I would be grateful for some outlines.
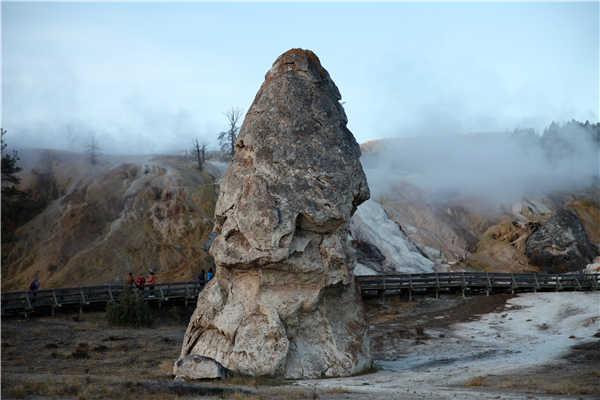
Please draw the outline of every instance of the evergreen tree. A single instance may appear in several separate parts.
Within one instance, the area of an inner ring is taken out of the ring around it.
[[[1,203],[2,213],[1,217],[2,231],[2,242],[6,242],[12,239],[14,230],[17,226],[18,220],[19,208],[27,194],[16,188],[21,179],[16,175],[21,169],[18,165],[19,157],[16,151],[8,152],[5,137],[7,131],[0,127],[1,141],[1,172],[2,176],[1,189]]]
[[[16,151],[9,152],[7,148],[7,144],[5,140],[6,130],[0,127],[1,141],[1,171],[2,175],[1,188],[1,223],[2,243],[6,243],[14,240],[14,233],[17,228],[29,220],[43,209],[45,205],[43,201],[33,199],[29,191],[23,191],[18,188],[21,179],[16,174],[22,170],[18,165],[19,157]]]

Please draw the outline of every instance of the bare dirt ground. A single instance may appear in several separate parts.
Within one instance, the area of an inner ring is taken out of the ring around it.
[[[263,379],[234,378],[221,382],[174,382],[171,375],[172,364],[178,355],[186,324],[183,320],[169,319],[158,321],[154,328],[136,329],[110,327],[104,320],[104,313],[87,313],[77,322],[71,314],[36,318],[28,320],[8,319],[2,320],[2,398],[61,399],[186,399],[191,398],[226,399],[465,399],[515,399],[560,398],[591,399],[600,397],[600,341],[595,337],[570,339],[574,345],[570,351],[551,361],[525,368],[514,357],[520,355],[526,362],[531,356],[525,351],[510,349],[498,338],[498,344],[485,343],[474,337],[478,329],[496,326],[497,320],[518,321],[521,306],[510,305],[510,295],[466,298],[452,297],[440,299],[421,298],[414,302],[393,298],[366,300],[373,356],[376,360],[377,371],[355,377],[291,382]],[[504,359],[514,363],[516,367],[496,371],[491,365],[501,364]],[[600,329],[597,319],[588,320],[587,333]],[[513,341],[511,336],[503,331],[506,341]],[[506,346],[506,354],[497,348]]]

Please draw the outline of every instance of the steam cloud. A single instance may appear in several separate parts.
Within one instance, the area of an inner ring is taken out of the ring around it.
[[[588,125],[572,122],[561,126],[553,124],[541,136],[530,130],[500,133],[461,135],[421,136],[411,138],[387,140],[378,145],[378,151],[373,152],[365,151],[362,158],[373,198],[389,193],[391,188],[403,180],[425,190],[431,201],[446,200],[456,197],[478,197],[494,204],[517,201],[525,197],[543,196],[553,192],[578,190],[599,182],[600,124]]]

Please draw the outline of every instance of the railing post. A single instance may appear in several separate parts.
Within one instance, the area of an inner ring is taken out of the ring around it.
[[[382,288],[383,289],[379,290],[380,297],[380,301],[382,305],[385,305],[385,300],[386,282],[386,277],[387,276],[383,275],[382,280]]]
[[[55,316],[55,309],[58,305],[57,298],[54,290],[52,290],[52,294],[53,302],[51,306],[51,316]]]
[[[439,293],[440,287],[439,276],[437,272],[436,273],[436,289],[435,293],[436,295],[436,299],[439,299]]]
[[[52,291],[52,292],[54,304],[56,307],[60,307],[60,304],[58,302],[55,290]]]
[[[83,307],[86,302],[85,294],[84,293],[83,288],[80,287],[80,303],[79,312],[79,316],[81,319],[83,312]]]
[[[31,310],[33,309],[32,301],[31,301],[29,293],[26,293],[25,295],[27,306],[28,309]]]
[[[491,291],[491,283],[488,270],[487,272],[486,270],[486,296],[489,296]]]

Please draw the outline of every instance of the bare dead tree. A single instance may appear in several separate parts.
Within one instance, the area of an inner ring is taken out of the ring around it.
[[[192,152],[197,163],[198,168],[199,170],[203,170],[204,164],[206,160],[206,144],[200,144],[200,143],[197,138],[195,139],[194,139]]]
[[[86,151],[89,160],[92,165],[96,165],[98,163],[100,154],[100,147],[97,141],[96,137],[94,133],[92,133],[89,140],[88,144],[86,146]]]
[[[227,120],[227,129],[224,131],[219,133],[218,138],[223,153],[228,154],[233,157],[235,150],[235,144],[240,127],[239,125],[242,115],[241,109],[232,107],[232,108],[224,114]]]

